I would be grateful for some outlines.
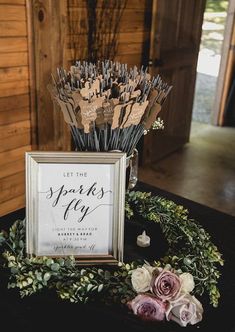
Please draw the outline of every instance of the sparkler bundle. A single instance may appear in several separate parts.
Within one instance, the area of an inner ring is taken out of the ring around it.
[[[104,151],[119,150],[125,152],[129,156],[132,154],[141,136],[149,130],[155,121],[168,94],[172,87],[162,81],[161,76],[151,77],[143,67],[139,70],[136,67],[128,69],[126,64],[122,64],[107,60],[94,63],[82,62],[78,61],[67,71],[62,68],[57,68],[57,77],[52,76],[53,84],[48,86],[53,100],[61,110],[65,121],[69,125],[74,142],[77,151]]]

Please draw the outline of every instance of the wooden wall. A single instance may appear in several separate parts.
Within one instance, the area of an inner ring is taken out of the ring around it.
[[[0,216],[4,215],[8,213],[23,207],[25,203],[24,194],[25,189],[24,182],[24,152],[31,150],[31,133],[29,87],[28,48],[27,32],[26,9],[25,0],[0,0]]]
[[[127,0],[120,22],[118,39],[117,40],[118,47],[115,59],[121,62],[126,63],[130,66],[136,65],[139,66],[144,63],[147,63],[150,35],[152,0]],[[88,29],[86,0],[68,0],[68,8],[69,12],[68,16],[70,20],[69,24],[72,25],[72,31],[79,31],[79,36],[77,39],[77,48],[80,48],[80,52],[77,52],[77,55],[84,56],[84,48],[87,48],[87,35]],[[74,51],[69,43],[70,38],[68,30],[67,56],[68,60],[74,59]],[[99,14],[100,9],[101,11],[102,0],[97,0],[97,17]],[[118,0],[109,0],[110,7],[112,7],[112,3]],[[108,23],[109,17],[104,18]]]
[[[24,164],[24,153],[32,149],[32,140],[35,136],[35,119],[37,119],[37,150],[56,150],[66,149],[69,145],[70,136],[64,128],[64,124],[59,114],[53,111],[52,106],[46,86],[50,79],[50,73],[56,71],[56,66],[64,66],[72,60],[74,52],[71,47],[68,22],[71,15],[79,18],[75,23],[79,32],[79,45],[75,44],[75,48],[86,49],[87,45],[87,25],[86,0],[0,0],[0,217],[25,206]],[[152,0],[128,0],[120,24],[120,33],[118,39],[118,46],[116,59],[131,66],[135,65],[139,66],[147,61],[150,32],[151,12]],[[34,42],[34,53],[29,52],[29,46],[31,42],[31,37],[28,33],[27,24],[28,11],[31,7],[32,13],[30,23],[34,30],[33,38]],[[35,97],[32,102],[33,93],[30,100],[29,92],[33,90],[29,86],[29,79],[35,75]],[[29,59],[35,59],[35,65],[29,72]],[[97,6],[100,7],[101,0],[97,0]],[[64,28],[66,21],[67,29]]]

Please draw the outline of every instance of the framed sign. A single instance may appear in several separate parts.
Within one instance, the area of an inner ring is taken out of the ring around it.
[[[26,157],[26,250],[29,255],[58,257],[72,255],[76,257],[78,263],[85,264],[114,264],[123,259],[125,184],[126,164],[126,154],[119,152],[102,153],[92,152],[27,152]]]

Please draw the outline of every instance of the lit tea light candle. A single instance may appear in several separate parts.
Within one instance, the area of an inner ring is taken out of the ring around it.
[[[146,247],[150,246],[150,237],[146,235],[146,233],[144,230],[143,233],[137,237],[137,245],[141,247]]]

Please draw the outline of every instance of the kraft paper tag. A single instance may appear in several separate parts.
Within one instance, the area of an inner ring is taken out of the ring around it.
[[[150,94],[149,99],[149,103],[146,109],[144,116],[143,115],[144,120],[147,120],[148,117],[152,107],[153,107],[157,98],[159,94],[159,92],[155,89],[151,91]]]
[[[114,112],[112,126],[111,128],[114,129],[118,127],[119,125],[119,119],[121,112],[122,108],[126,106],[126,104],[118,104],[114,106]]]
[[[99,107],[101,108],[97,108],[96,111],[97,116],[95,122],[98,127],[103,125],[104,123],[104,117],[103,108]]]
[[[133,99],[139,97],[141,93],[141,90],[135,90],[137,91],[133,91],[131,94],[131,99]]]
[[[73,107],[71,103],[61,101],[57,96],[55,99],[55,100],[58,104],[60,107],[61,111],[62,111],[65,122],[69,124],[69,125],[76,126],[76,128],[78,124],[77,123],[75,112]]]
[[[155,103],[153,107],[151,109],[149,113],[148,117],[145,122],[145,126],[144,124],[146,130],[150,129],[154,121],[155,121],[158,114],[161,110],[161,105],[157,103]]]
[[[127,105],[125,109],[125,115],[123,119],[122,124],[120,126],[121,128],[125,127],[125,124],[131,112],[132,103],[131,103]]]
[[[97,109],[101,108],[104,100],[105,98],[105,96],[102,97],[94,98],[92,102],[89,102],[85,100],[81,100],[79,104],[81,110],[82,124],[84,127],[84,132],[87,133],[89,132],[90,124],[91,122],[96,120],[97,116]]]
[[[131,125],[137,125],[139,124],[142,117],[148,104],[148,101],[146,101],[141,104],[139,103],[134,103],[131,109],[131,111],[127,120],[125,124],[124,123],[124,128],[128,127]]]
[[[73,100],[75,110],[77,107],[78,107],[80,102],[82,98],[79,92],[80,91],[72,91],[71,96],[72,101]]]
[[[95,94],[100,92],[100,81],[101,80],[97,79],[95,81],[91,83],[89,82],[85,82],[85,87],[80,90],[80,93],[82,97],[87,99],[91,96],[95,95]]]
[[[111,124],[113,119],[114,111],[114,103],[110,101],[105,101],[102,106],[103,106],[103,115],[104,123],[108,123]]]
[[[80,110],[76,113],[77,127],[77,128],[82,129],[85,127],[82,125],[82,120],[81,111]]]
[[[98,106],[93,103],[89,103],[88,101],[82,100],[81,100],[79,104],[81,111],[81,115],[82,121],[81,119],[82,124],[84,127],[84,131],[85,133],[89,133],[90,123],[93,121],[95,121],[97,115],[96,111],[97,107]]]
[[[136,89],[137,85],[137,84],[136,80],[130,80],[129,78],[129,86],[132,87],[133,91]]]

